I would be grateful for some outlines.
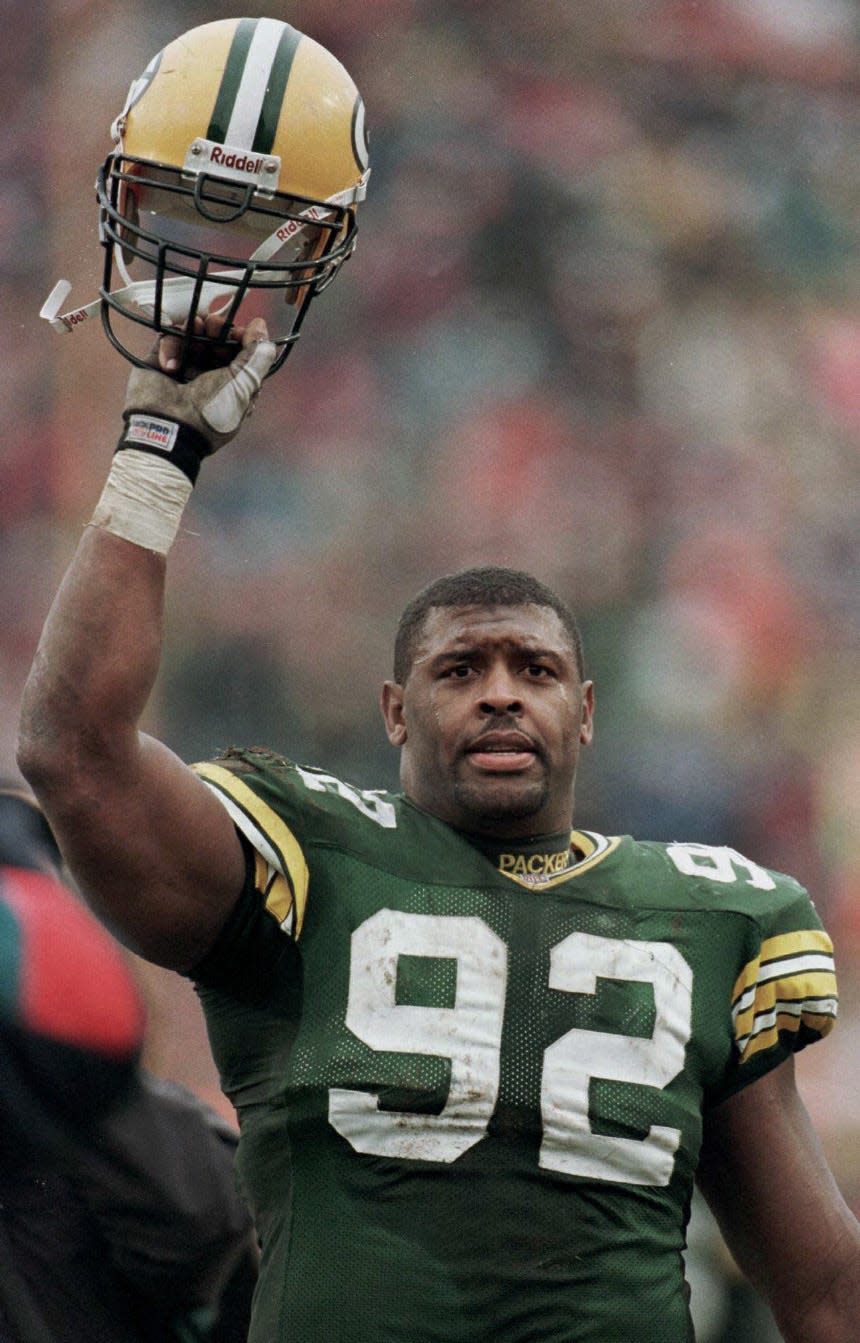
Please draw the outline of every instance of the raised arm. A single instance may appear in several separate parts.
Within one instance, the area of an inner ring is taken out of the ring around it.
[[[860,1227],[839,1192],[795,1084],[792,1058],[713,1111],[707,1122],[698,1179],[738,1266],[768,1301],[786,1343],[854,1343],[860,1334]]]
[[[135,369],[130,376],[123,450],[118,452],[92,524],[86,530],[50,611],[23,697],[18,753],[19,765],[41,803],[82,893],[101,918],[132,948],[149,959],[176,969],[187,969],[208,949],[239,895],[244,877],[244,858],[239,840],[225,811],[196,776],[163,744],[138,730],[160,664],[166,556],[202,457],[234,436],[275,354],[263,328],[251,324],[243,336],[243,351],[232,364],[181,384],[160,371]],[[171,351],[163,340],[159,359],[165,367]]]

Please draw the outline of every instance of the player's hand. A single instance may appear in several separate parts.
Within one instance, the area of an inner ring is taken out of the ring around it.
[[[255,318],[244,328],[231,328],[231,347],[205,345],[206,368],[192,368],[191,381],[180,382],[172,375],[178,364],[183,338],[181,334],[162,337],[153,354],[153,367],[133,368],[128,381],[124,412],[126,419],[133,414],[147,414],[167,419],[189,426],[202,436],[212,453],[231,440],[254,404],[263,381],[276,357],[277,347],[269,338],[263,319]],[[222,325],[219,318],[207,318],[202,329],[207,336],[218,336]],[[240,351],[231,362],[217,366],[218,352],[226,359],[238,340]]]

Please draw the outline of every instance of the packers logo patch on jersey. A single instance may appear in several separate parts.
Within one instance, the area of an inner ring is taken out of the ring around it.
[[[582,831],[573,831],[565,848],[547,851],[536,848],[519,848],[498,852],[497,863],[500,874],[529,888],[544,888],[553,886],[573,875],[589,869],[617,847],[619,840]]]

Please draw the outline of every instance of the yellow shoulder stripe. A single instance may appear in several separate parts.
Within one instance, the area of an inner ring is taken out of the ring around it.
[[[298,937],[304,917],[309,880],[308,866],[299,842],[284,820],[238,776],[231,770],[215,764],[205,763],[192,766],[195,772],[221,796],[233,820],[263,860],[275,869],[278,875],[271,881],[257,862],[255,880],[266,901],[266,908],[282,923],[288,918],[291,905],[295,906],[295,922],[294,935]]]
[[[284,930],[297,935],[299,931],[292,888],[288,879],[270,865],[259,852],[255,852],[255,888],[264,895],[266,909]]]

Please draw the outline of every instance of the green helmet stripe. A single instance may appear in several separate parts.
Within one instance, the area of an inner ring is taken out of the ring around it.
[[[278,20],[245,18],[238,21],[225,66],[207,134],[209,140],[262,154],[272,151],[289,73],[302,34]]]
[[[206,139],[220,143],[227,143],[227,133],[248,54],[258,21],[253,19],[241,19],[237,25],[212,113]]]
[[[254,153],[265,154],[271,152],[274,143],[287,83],[295,54],[301,37],[300,33],[289,25],[284,24],[271,69],[265,95],[261,109],[252,146]]]

